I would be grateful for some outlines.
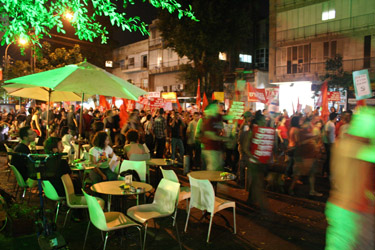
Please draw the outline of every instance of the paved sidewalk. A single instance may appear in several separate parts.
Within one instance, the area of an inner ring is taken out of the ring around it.
[[[324,213],[325,201],[327,197],[327,179],[317,178],[317,190],[325,193],[325,196],[315,200],[307,199],[307,183],[296,187],[296,197],[267,191],[271,211],[265,213],[259,212],[246,205],[247,193],[244,189],[239,189],[235,182],[230,182],[226,184],[219,184],[217,191],[219,196],[236,201],[237,209],[237,236],[232,233],[233,220],[231,208],[222,212],[223,217],[215,215],[211,235],[211,242],[207,244],[206,241],[209,219],[201,219],[203,212],[193,209],[187,233],[183,232],[186,219],[185,202],[179,205],[177,224],[184,249],[260,249],[279,250],[308,249],[315,250],[324,249],[326,223]],[[179,249],[175,231],[169,218],[157,222],[156,226],[151,222],[146,249]],[[58,227],[71,249],[82,249],[84,236],[88,222],[87,218],[78,223],[71,221],[63,231],[61,227],[66,213],[62,212],[59,216]],[[12,237],[7,227],[0,235],[0,249],[39,249],[36,234],[19,237]],[[138,231],[129,230],[127,239],[123,240],[123,246],[120,245],[120,234],[115,234],[109,238],[107,249],[140,249]],[[86,249],[102,249],[101,233],[95,228],[91,227]],[[1,167],[0,172],[0,187],[13,195],[12,189],[14,181],[13,176],[8,184],[7,177]],[[39,202],[37,194],[31,194],[31,204],[37,206]],[[179,174],[180,180],[184,186],[188,184],[187,177]],[[49,201],[47,207],[53,209],[54,204]],[[181,169],[176,172],[180,173]]]

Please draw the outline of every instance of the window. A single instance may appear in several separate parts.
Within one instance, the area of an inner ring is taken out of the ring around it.
[[[332,41],[330,42],[324,42],[323,45],[323,56],[324,60],[328,59],[329,58],[334,58],[336,56],[337,52],[337,41]]]
[[[121,70],[124,70],[125,68],[125,60],[120,60],[119,62]]]
[[[310,54],[311,49],[310,44],[306,45],[302,45],[290,47],[287,48],[287,74],[305,73],[310,71]]]
[[[143,68],[147,68],[147,55],[143,55],[142,58],[142,66]]]
[[[251,55],[243,54],[239,54],[239,58],[240,62],[248,63],[252,63],[252,57]]]
[[[371,35],[364,37],[364,68],[370,68],[371,64]]]
[[[128,60],[128,66],[134,66],[134,57],[130,58]]]
[[[336,18],[335,17],[336,12],[335,11],[334,1],[329,1],[324,3],[323,2],[322,9],[322,20],[324,21],[332,19]]]

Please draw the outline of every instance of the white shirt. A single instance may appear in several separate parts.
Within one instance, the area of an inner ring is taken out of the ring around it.
[[[110,146],[106,146],[105,149],[97,148],[99,147],[94,147],[89,150],[89,155],[93,156],[95,159],[97,163],[102,162],[102,163],[99,167],[104,169],[109,167],[109,155],[113,154],[113,150]]]
[[[325,124],[324,128],[325,136],[323,138],[323,142],[326,143],[334,143],[335,141],[335,126],[334,122],[330,121],[329,121]]]

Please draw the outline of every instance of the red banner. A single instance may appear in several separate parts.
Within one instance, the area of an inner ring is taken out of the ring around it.
[[[265,90],[266,89],[257,89],[253,87],[250,83],[247,83],[248,95],[248,102],[261,102],[266,104],[267,102],[267,96]]]
[[[339,101],[341,100],[340,93],[339,91],[335,91],[333,92],[327,92],[328,101]]]
[[[126,100],[126,109],[127,107],[126,111],[130,112],[134,110],[135,108],[135,101],[133,100]]]
[[[156,98],[152,97],[151,99],[150,97],[150,107],[151,109],[155,109],[162,108],[164,105],[164,99],[162,98]]]
[[[253,131],[253,136],[251,144],[251,152],[255,159],[264,164],[268,163],[269,160],[272,154],[272,152],[274,141],[275,133],[275,129],[268,127],[262,127],[254,126]]]

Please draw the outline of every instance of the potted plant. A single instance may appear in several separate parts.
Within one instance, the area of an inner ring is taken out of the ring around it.
[[[25,202],[21,203],[15,203],[10,205],[7,210],[8,215],[10,219],[10,224],[11,232],[13,236],[17,236],[30,234],[34,232],[34,222],[36,217],[37,207],[29,205]]]

